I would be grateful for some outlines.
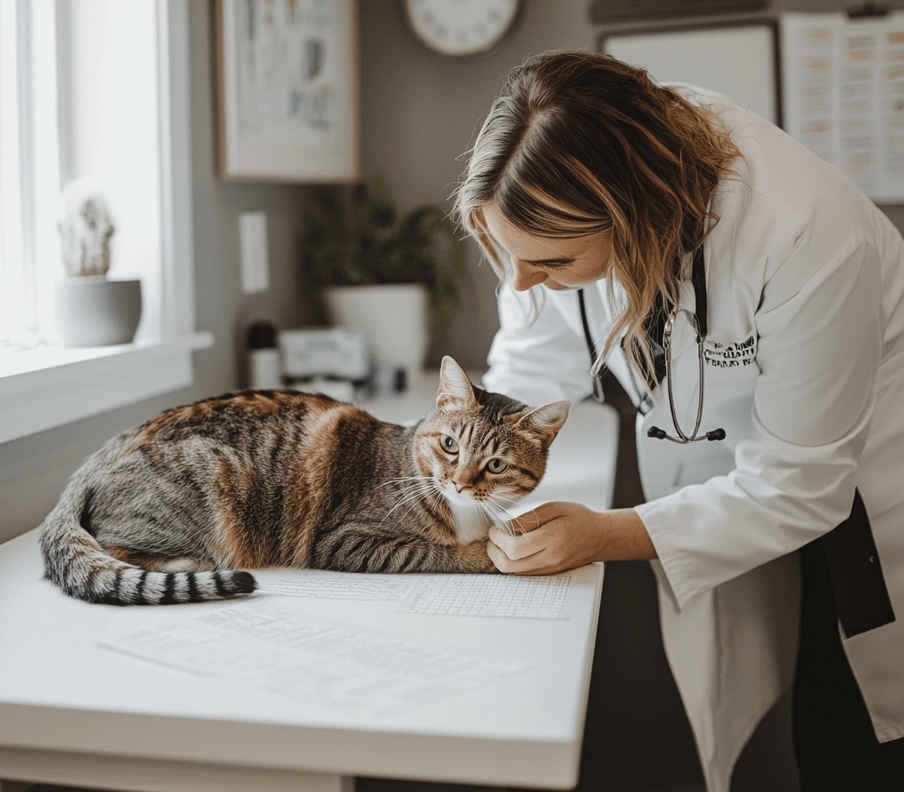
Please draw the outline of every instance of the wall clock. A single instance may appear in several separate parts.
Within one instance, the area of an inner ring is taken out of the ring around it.
[[[444,56],[455,58],[469,58],[485,54],[496,48],[512,33],[524,4],[524,0],[402,0],[405,18],[416,38],[429,49]]]

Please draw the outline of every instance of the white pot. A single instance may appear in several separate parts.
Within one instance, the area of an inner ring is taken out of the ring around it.
[[[423,370],[429,345],[428,296],[426,288],[421,284],[388,284],[384,285],[332,287],[325,289],[324,296],[330,320],[334,325],[364,332],[367,336],[375,364],[380,367],[403,368],[409,383],[414,382]]]
[[[54,312],[60,343],[68,347],[102,346],[127,343],[132,341],[141,317],[141,287],[140,280],[109,281],[103,276],[67,278],[57,282],[54,289]]]

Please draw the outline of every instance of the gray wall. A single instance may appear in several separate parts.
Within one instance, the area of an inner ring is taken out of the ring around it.
[[[302,187],[224,185],[214,177],[214,100],[211,62],[212,18],[210,2],[191,0],[191,7],[194,240],[198,329],[213,331],[218,344],[195,355],[197,379],[193,388],[0,446],[0,541],[36,526],[51,507],[64,482],[81,459],[111,435],[171,405],[229,390],[242,381],[242,331],[252,319],[267,318],[286,328],[315,320],[313,296],[298,276],[300,221],[308,191]],[[456,63],[432,56],[405,29],[397,0],[360,0],[363,146],[365,172],[384,171],[402,204],[447,202],[463,166],[460,155],[467,150],[507,71],[530,54],[553,48],[593,48],[600,29],[589,25],[589,0],[529,0],[517,34],[499,51],[477,62]],[[611,565],[607,578],[581,789],[695,788],[701,780],[687,725],[662,653],[652,579],[645,564]],[[788,702],[783,702],[758,731],[737,772],[735,790],[769,789],[778,792],[796,789],[788,747]],[[472,246],[473,289],[468,307],[455,326],[449,352],[467,367],[482,368],[496,324],[493,290],[495,278],[487,265],[480,266]],[[272,292],[247,298],[240,291],[237,224],[239,212],[258,209],[268,212]],[[773,0],[771,10],[843,10],[847,4],[841,0]],[[363,780],[361,790],[418,787]],[[888,211],[899,227],[904,227],[904,212],[898,207]]]

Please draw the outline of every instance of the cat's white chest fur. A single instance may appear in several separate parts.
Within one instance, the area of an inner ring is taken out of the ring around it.
[[[447,497],[447,502],[452,512],[456,533],[463,544],[485,539],[493,522],[491,518],[481,506],[473,502],[463,503]]]

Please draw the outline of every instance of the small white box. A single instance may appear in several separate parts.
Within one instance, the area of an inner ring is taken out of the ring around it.
[[[337,377],[353,381],[366,378],[370,372],[371,364],[366,336],[363,332],[336,328],[311,328],[280,331],[278,337],[282,360],[283,375],[289,378],[318,377]]]

